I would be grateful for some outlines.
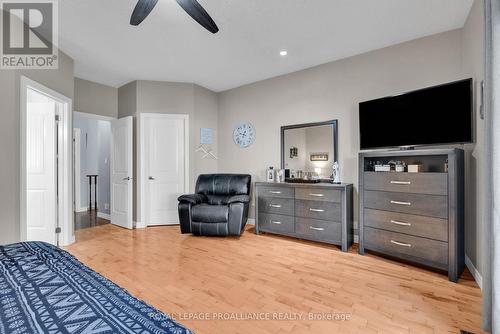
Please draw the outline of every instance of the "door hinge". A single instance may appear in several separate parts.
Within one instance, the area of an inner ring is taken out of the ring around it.
[[[60,121],[60,116],[59,115],[55,115],[55,120],[56,122]]]
[[[61,232],[61,227],[56,227],[55,232],[56,234],[60,234]]]

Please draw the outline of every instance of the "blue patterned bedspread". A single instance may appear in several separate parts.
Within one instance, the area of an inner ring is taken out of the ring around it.
[[[0,246],[0,333],[18,334],[57,333],[159,333],[187,334],[192,332],[149,305],[133,297],[126,291],[84,265],[67,252],[45,243],[29,242]]]

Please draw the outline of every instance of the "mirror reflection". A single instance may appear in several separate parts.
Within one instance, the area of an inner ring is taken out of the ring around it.
[[[333,164],[336,160],[335,147],[336,122],[326,122],[321,125],[312,126],[307,124],[303,125],[290,126],[282,128],[282,154],[283,168],[290,170],[289,175],[290,178],[306,179],[331,179]]]

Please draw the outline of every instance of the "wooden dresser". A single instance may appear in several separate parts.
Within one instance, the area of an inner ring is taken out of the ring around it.
[[[441,149],[437,150],[422,150],[361,153],[359,157],[360,166],[359,183],[360,204],[359,253],[364,254],[365,250],[372,250],[387,255],[448,271],[449,280],[456,282],[464,269],[464,152],[459,149]],[[373,172],[373,165],[380,162],[385,163],[391,160],[403,161],[407,164],[421,164],[423,169],[422,173],[392,172]]]
[[[281,183],[256,183],[256,233],[266,232],[333,244],[340,245],[343,251],[347,251],[353,242],[352,205],[352,184],[331,184],[327,183],[307,184]]]

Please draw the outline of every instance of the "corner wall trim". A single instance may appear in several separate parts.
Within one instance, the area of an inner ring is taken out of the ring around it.
[[[256,226],[255,225],[255,219],[253,218],[248,218],[247,220],[247,224],[252,225]]]
[[[134,222],[135,224],[135,228],[138,229],[146,228],[148,226],[143,222]]]
[[[465,263],[467,267],[471,273],[474,278],[476,282],[482,291],[482,276],[473,264],[469,257],[466,254],[465,256]]]

